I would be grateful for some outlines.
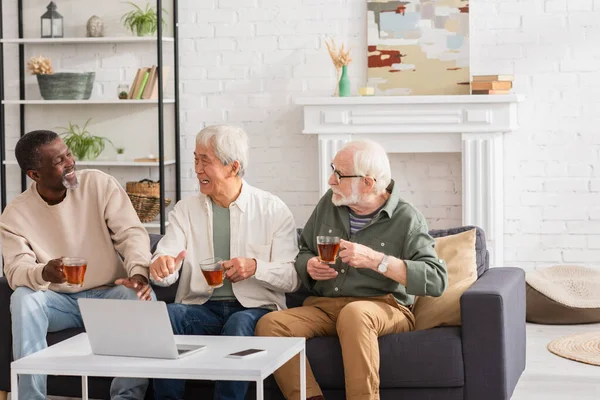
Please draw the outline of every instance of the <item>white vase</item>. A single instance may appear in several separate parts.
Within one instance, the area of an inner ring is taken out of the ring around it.
[[[123,154],[117,154],[116,156],[116,160],[119,161],[125,161],[125,155]]]

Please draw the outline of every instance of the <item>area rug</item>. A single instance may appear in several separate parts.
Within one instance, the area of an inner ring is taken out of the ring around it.
[[[590,332],[586,333],[582,333],[565,336],[552,341],[547,346],[549,351],[561,357],[588,364],[600,366],[600,332]]]

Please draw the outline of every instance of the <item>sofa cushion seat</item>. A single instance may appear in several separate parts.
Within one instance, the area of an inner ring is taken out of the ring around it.
[[[380,357],[380,385],[381,389],[390,388],[413,387],[462,387],[464,383],[464,371],[460,327],[442,327],[424,331],[416,331],[389,335],[379,338]],[[307,343],[307,353],[313,373],[317,378],[319,385],[324,389],[338,389],[344,387],[344,378],[341,348],[337,337],[319,337],[310,339]]]

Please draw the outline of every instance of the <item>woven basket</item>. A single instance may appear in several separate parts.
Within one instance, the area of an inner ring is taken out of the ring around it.
[[[84,73],[56,73],[48,75],[36,75],[41,95],[44,100],[88,100],[91,95],[95,78],[95,72],[88,72]]]
[[[160,182],[147,179],[144,179],[140,181],[128,182],[126,184],[126,189],[127,193],[150,196],[160,197]]]
[[[127,193],[141,222],[145,223],[152,222],[160,212],[160,198],[151,196],[140,195],[129,193]],[[165,208],[170,204],[171,200],[165,197]]]
[[[138,182],[126,182],[126,191],[141,222],[145,223],[153,221],[160,212],[160,183],[145,179]],[[169,207],[171,200],[165,197],[165,207]]]

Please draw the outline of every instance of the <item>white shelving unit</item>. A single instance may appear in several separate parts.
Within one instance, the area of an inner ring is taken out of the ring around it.
[[[85,44],[102,43],[107,44],[130,43],[142,43],[147,42],[154,43],[158,40],[155,36],[151,37],[148,36],[144,37],[124,36],[126,37],[83,37],[79,38],[75,37],[71,38],[24,38],[20,39],[16,38],[1,39],[0,43],[13,44]],[[162,37],[163,42],[174,42],[174,37]]]
[[[99,160],[89,161],[83,160],[85,161],[76,161],[76,165],[81,166],[93,166],[116,167],[158,167],[160,163],[156,162],[144,162],[128,161],[106,160]],[[6,165],[18,165],[18,162],[15,160],[7,160],[3,162]],[[165,160],[164,165],[172,165],[176,164],[176,160]]]
[[[60,112],[54,109],[50,111],[40,106],[105,106],[98,112],[106,120],[111,118],[112,106],[134,106],[130,113],[127,108],[126,114],[131,113],[135,118],[147,118],[148,109],[143,107],[157,107],[158,126],[157,137],[159,143],[158,152],[151,151],[147,153],[156,153],[165,162],[144,162],[108,160],[78,161],[78,166],[91,167],[139,167],[158,168],[162,187],[161,195],[167,196],[164,189],[166,175],[164,166],[174,166],[176,184],[174,204],[180,196],[179,145],[179,124],[178,33],[178,0],[172,0],[172,9],[164,15],[172,15],[172,31],[168,32],[169,36],[163,36],[163,29],[161,24],[156,35],[143,37],[133,36],[82,37],[46,38],[33,37],[23,38],[1,38],[3,32],[0,32],[0,45],[17,45],[20,49],[19,60],[5,60],[2,53],[0,63],[0,73],[4,74],[6,65],[18,62],[19,68],[24,70],[25,64],[23,48],[29,45],[35,46],[36,50],[50,45],[54,52],[62,52],[66,47],[55,46],[76,46],[78,54],[85,52],[88,46],[92,53],[93,46],[107,44],[112,45],[123,44],[156,46],[157,54],[156,66],[164,67],[163,56],[165,52],[164,45],[173,45],[174,79],[174,94],[166,98],[162,87],[158,89],[161,99],[137,100],[121,100],[116,98],[81,100],[56,100],[28,99],[25,90],[25,81],[21,71],[20,80],[20,99],[6,99],[4,75],[0,77],[1,81],[2,95],[0,106],[4,112],[4,106],[20,106],[21,118],[21,135],[24,134],[27,120],[24,106],[34,106],[34,112],[42,114]],[[3,192],[2,205],[6,204],[6,166],[13,166],[18,164],[16,160],[6,160],[6,147],[4,147],[5,154],[2,155],[2,178]],[[143,225],[147,228],[163,230],[167,223],[164,218],[167,211],[163,211],[157,220]],[[139,136],[142,142],[133,142],[138,153],[142,151],[138,144],[149,144],[149,137]],[[165,129],[171,122],[167,117],[174,117],[175,129],[167,134]],[[126,130],[117,129],[111,131],[113,135],[130,135]],[[2,139],[6,145],[6,125],[2,125]],[[157,9],[162,10],[163,0],[155,0]],[[23,32],[23,19],[19,19],[19,32]],[[79,108],[71,108],[69,112],[79,114]],[[175,143],[173,148],[168,148],[172,136]],[[164,104],[172,105],[173,109],[169,108],[165,109]],[[20,187],[24,190],[24,177]],[[23,11],[19,1],[19,10]],[[138,178],[147,178],[147,174]],[[148,131],[141,131],[147,135]],[[6,124],[4,120],[0,124]]]
[[[2,104],[9,105],[17,105],[21,104],[26,105],[111,105],[120,104],[118,105],[127,104],[129,105],[158,104],[158,99],[144,100],[123,100],[115,99],[105,100],[101,99],[83,100],[43,100],[8,100],[2,101]],[[162,103],[171,104],[175,103],[175,99],[164,99]]]

